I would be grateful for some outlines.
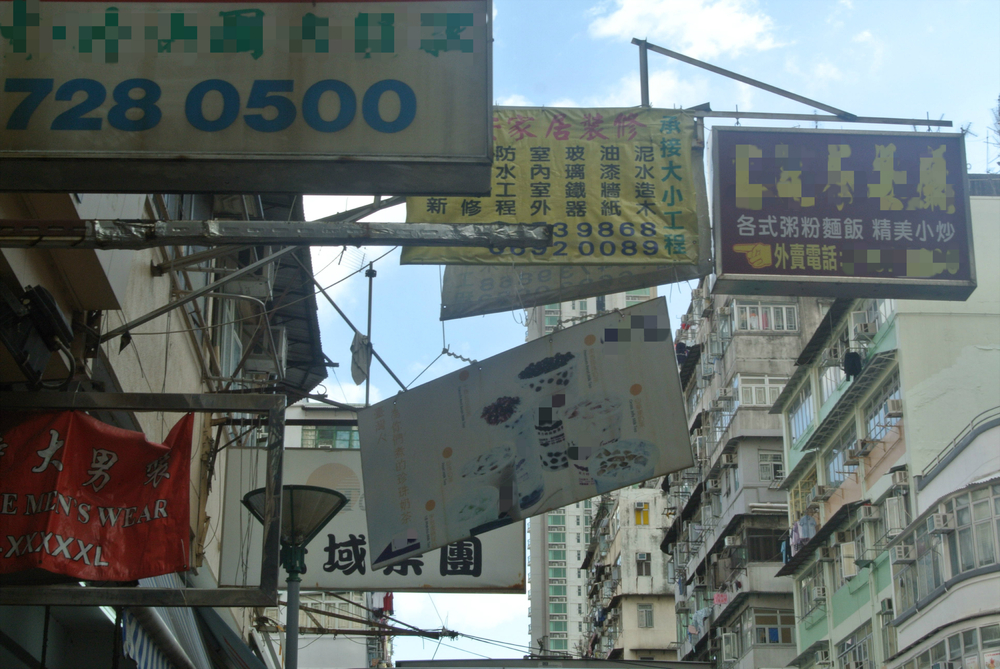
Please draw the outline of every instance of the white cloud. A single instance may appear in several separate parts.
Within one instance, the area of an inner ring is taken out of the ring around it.
[[[882,41],[878,39],[868,30],[864,30],[853,37],[852,40],[857,43],[869,46],[871,50],[868,58],[870,66],[870,71],[873,73],[880,69],[884,58],[885,47]]]
[[[497,104],[501,106],[520,106],[529,107],[536,106],[531,100],[520,94],[513,94],[502,98],[497,101]]]
[[[853,41],[858,42],[874,42],[873,37],[871,31],[866,30],[854,36]]]
[[[654,107],[663,108],[674,108],[689,107],[709,101],[709,88],[705,79],[699,76],[688,79],[681,79],[674,70],[667,69],[649,72],[650,105]],[[632,72],[610,86],[603,92],[583,101],[586,107],[625,107],[638,106],[641,101],[640,79],[638,72]]]
[[[837,67],[828,61],[823,61],[816,65],[813,71],[813,76],[818,79],[838,81],[842,79],[842,73]]]
[[[779,46],[773,33],[774,24],[770,16],[758,8],[755,0],[615,0],[615,7],[605,5],[597,8],[598,15],[590,25],[590,33],[596,37],[643,38],[655,43],[667,45],[672,49],[696,58],[709,59],[722,55],[736,55],[745,51],[763,51]]]

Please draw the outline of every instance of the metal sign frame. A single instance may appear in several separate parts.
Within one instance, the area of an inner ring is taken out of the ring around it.
[[[242,587],[192,588],[177,589],[169,588],[46,586],[6,586],[0,589],[0,605],[118,606],[188,607],[193,606],[236,607],[275,606],[278,599],[282,470],[285,395],[234,394],[76,393],[25,393],[3,392],[0,396],[0,405],[9,410],[157,411],[215,413],[266,413],[268,422],[267,473],[261,579],[258,585]]]

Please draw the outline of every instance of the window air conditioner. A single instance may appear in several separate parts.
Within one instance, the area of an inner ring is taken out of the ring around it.
[[[812,588],[812,598],[815,600],[825,600],[827,597],[827,589],[823,586],[817,586]]]
[[[909,481],[908,472],[904,469],[903,469],[892,472],[892,485],[895,487],[904,487],[909,485]]]
[[[730,404],[727,400],[713,400],[710,405],[712,411],[720,412],[724,412],[729,408]]]
[[[710,492],[717,492],[721,491],[721,487],[720,480],[716,478],[708,479],[706,488]]]
[[[850,534],[845,531],[838,531],[835,536],[837,544],[842,544],[850,540]]]
[[[828,650],[817,650],[815,653],[815,663],[820,666],[830,666],[831,664],[830,655]]]
[[[833,547],[825,546],[821,546],[818,550],[818,560],[821,562],[833,562],[835,559],[835,550]]]
[[[724,542],[725,547],[737,547],[742,545],[742,538],[737,535],[731,535],[725,537]]]
[[[702,288],[697,288],[693,289],[692,288],[691,297],[692,300],[697,300],[704,299],[705,296]]]
[[[933,514],[929,517],[930,531],[933,534],[943,534],[952,532],[955,529],[954,518],[952,514],[944,513]]]
[[[880,603],[880,613],[885,616],[893,614],[894,609],[893,602],[892,598],[883,598]]]
[[[867,439],[857,439],[854,449],[860,457],[867,457],[879,442],[877,440]]]
[[[684,600],[676,603],[675,608],[676,612],[691,612],[691,604],[689,600]]]
[[[730,387],[726,387],[724,388],[720,388],[718,391],[717,399],[722,400],[731,400],[733,397],[733,389]]]
[[[887,418],[899,418],[903,417],[903,407],[902,400],[898,399],[889,399],[887,402]]]
[[[637,561],[649,561],[650,559],[650,553],[646,552],[640,552],[638,553],[637,554]]]
[[[713,363],[703,363],[701,366],[701,377],[706,380],[710,379],[714,376],[715,372],[715,367]]]
[[[845,453],[844,462],[845,466],[857,466],[860,462],[860,455],[858,450],[853,448],[848,448]]]
[[[859,507],[859,520],[862,522],[874,522],[880,519],[879,509],[877,506],[867,505]]]
[[[734,468],[738,466],[737,455],[734,453],[728,453],[722,455],[721,463],[723,467]]]
[[[817,501],[824,501],[829,499],[832,495],[834,491],[833,487],[818,485],[813,487],[811,495],[811,499]]]
[[[726,317],[730,316],[731,312],[731,307],[721,307],[717,310],[717,314],[721,317]]]
[[[637,510],[645,510],[646,506],[646,503],[642,502],[635,502],[633,507]]]
[[[862,311],[852,312],[850,318],[853,336],[856,341],[870,342],[874,337],[877,332],[877,324],[869,322],[867,313]]]

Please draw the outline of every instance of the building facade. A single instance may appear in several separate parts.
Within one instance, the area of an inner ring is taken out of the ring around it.
[[[1000,429],[1000,274],[995,260],[1000,249],[1000,176],[970,174],[972,226],[977,257],[978,289],[964,302],[869,299],[838,299],[798,356],[799,365],[771,410],[782,419],[788,474],[782,487],[788,491],[789,557],[779,573],[794,583],[797,656],[793,666],[843,669],[988,667],[1000,663],[1000,525]]]
[[[781,421],[768,413],[771,403],[781,394],[793,372],[794,361],[808,334],[820,322],[827,305],[813,298],[751,298],[712,294],[711,276],[692,292],[692,301],[675,340],[696,466],[665,477],[661,492],[670,522],[662,534],[661,549],[672,557],[675,566],[676,618],[679,659],[713,662],[716,667],[784,667],[796,654],[793,603],[790,585],[775,576],[782,563],[782,541],[786,531],[786,494],[778,488],[785,475]]]
[[[298,249],[267,261],[276,248],[248,245],[237,248],[165,247],[136,250],[0,248],[0,388],[11,393],[31,393],[43,407],[46,394],[89,393],[99,398],[103,393],[185,394],[192,397],[229,392],[281,393],[295,400],[310,392],[326,376],[326,360],[321,351],[309,249]],[[137,661],[142,666],[224,666],[227,659],[260,668],[264,653],[253,656],[252,609],[81,606],[35,606],[0,606],[0,667],[58,666],[105,667]],[[285,196],[0,194],[0,219],[302,220],[301,199]],[[222,488],[227,445],[264,446],[269,438],[266,425],[244,426],[245,416],[196,412],[190,466],[190,571],[140,580],[138,588],[218,588]],[[95,413],[102,422],[144,433],[150,441],[161,442],[182,414],[119,409],[110,404]],[[34,588],[31,571],[3,575],[2,589]],[[257,269],[236,275],[254,263]]]
[[[568,653],[581,657],[590,642],[585,627],[588,598],[586,593],[587,577],[582,567],[584,556],[591,541],[591,523],[599,498],[594,498],[528,520],[529,635],[531,648],[541,653]],[[656,288],[647,288],[612,295],[536,307],[526,311],[527,342],[601,314],[656,297]]]

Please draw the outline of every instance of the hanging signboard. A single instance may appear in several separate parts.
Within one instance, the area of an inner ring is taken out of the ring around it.
[[[200,1],[99,3],[95,0],[0,0],[0,158],[5,164],[2,190],[51,190],[97,192],[296,192],[351,194],[464,194],[487,193],[490,187],[491,39],[491,0],[403,0],[372,3],[331,0],[246,3]]]
[[[661,298],[560,331],[440,378],[361,411],[358,416],[366,487],[381,493],[366,500],[374,567],[394,564],[416,554],[469,537],[490,536],[492,530],[533,515],[690,466],[692,458],[665,300]]]
[[[712,272],[711,244],[698,244],[698,264],[648,265],[563,265],[556,267],[537,265],[511,265],[495,266],[473,265],[449,265],[444,270],[440,320],[446,320],[519,309],[621,292],[699,278]],[[700,146],[692,149],[691,169],[697,197],[698,239],[710,240],[709,206],[705,186],[703,151]]]
[[[976,287],[963,136],[959,134],[863,132],[762,128],[713,128],[714,202],[718,293],[965,300]]]
[[[37,568],[83,580],[106,581],[128,581],[188,570],[190,457],[193,415],[187,414],[173,427],[163,445],[149,442],[143,434],[109,426],[79,411],[36,414],[3,431],[0,440],[0,544],[0,574]]]
[[[690,166],[694,119],[678,110],[635,108],[580,109],[496,107],[493,114],[494,163],[491,197],[407,198],[407,221],[417,223],[541,223],[553,225],[553,244],[548,249],[407,247],[402,254],[403,264],[519,264],[695,264],[699,256],[696,185]]]
[[[308,546],[301,588],[305,590],[367,591],[492,592],[525,593],[525,534],[523,523],[513,524],[489,535],[462,540],[440,549],[409,555],[405,561],[390,567],[373,567],[374,553],[373,535],[366,521],[365,508],[380,495],[366,495],[362,472],[361,451],[312,448],[285,448],[283,474],[284,484],[304,484],[334,489],[348,497],[348,503]],[[227,452],[220,585],[237,585],[259,581],[261,528],[240,502],[243,494],[263,485],[265,453],[260,449],[229,448]]]

